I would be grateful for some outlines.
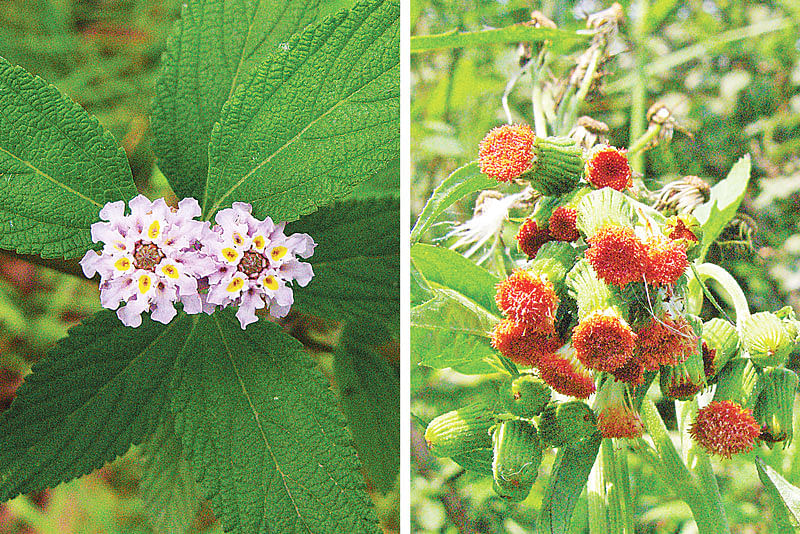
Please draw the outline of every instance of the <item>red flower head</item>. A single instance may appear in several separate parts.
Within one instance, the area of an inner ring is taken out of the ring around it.
[[[536,221],[528,217],[520,227],[516,236],[519,250],[530,258],[534,258],[542,245],[550,240],[550,235],[547,226],[540,227]]]
[[[683,318],[673,320],[665,316],[658,320],[654,319],[636,331],[637,337],[635,347],[636,359],[641,362],[645,369],[653,371],[658,370],[660,365],[676,365],[686,360],[697,347],[697,336],[689,323]]]
[[[574,328],[572,336],[572,343],[576,350],[578,359],[587,367],[601,371],[613,371],[628,363],[633,354],[636,337],[627,322],[610,309],[609,310],[593,312],[586,317]]]
[[[523,325],[518,324],[509,319],[505,319],[495,325],[491,338],[491,343],[493,347],[506,357],[519,364],[535,367],[543,356],[551,354],[561,346],[561,342],[555,334],[532,332]]]
[[[624,149],[618,149],[614,147],[607,146],[594,151],[589,157],[586,163],[585,170],[588,181],[594,186],[598,188],[609,187],[621,192],[632,185],[632,175],[630,166]]]
[[[577,240],[580,236],[576,226],[577,214],[577,209],[573,207],[561,206],[554,210],[549,220],[549,232],[551,237],[558,241],[572,242]]]
[[[616,380],[623,382],[633,387],[640,385],[644,382],[644,374],[645,368],[634,351],[634,356],[624,365],[610,372]]]
[[[575,358],[575,351],[569,345],[557,352],[543,356],[540,360],[538,366],[540,377],[554,390],[562,394],[582,399],[588,398],[596,389],[591,372]]]
[[[733,454],[753,450],[754,441],[759,437],[761,430],[749,409],[744,409],[738,404],[732,401],[714,401],[707,406],[699,410],[696,418],[689,431],[692,437],[711,454],[716,454],[728,458]]]
[[[631,228],[619,226],[607,226],[598,230],[588,241],[591,246],[586,252],[586,257],[599,277],[607,283],[617,285],[621,287],[630,282],[641,280],[647,266],[647,249]]]
[[[532,146],[536,136],[528,125],[519,125],[505,125],[492,129],[485,137],[480,144],[479,155],[479,163],[481,172],[499,181],[509,182],[520,176],[530,168],[533,160]]]
[[[716,374],[718,370],[715,365],[714,361],[716,357],[716,349],[709,347],[706,341],[704,339],[702,342],[702,355],[704,367],[704,372],[707,378],[712,378]]]
[[[651,237],[646,243],[648,257],[645,275],[647,282],[656,285],[673,285],[688,267],[686,248],[682,242],[660,237]]]
[[[536,332],[549,332],[553,331],[554,317],[559,301],[552,283],[544,276],[535,276],[529,272],[518,268],[511,276],[497,284],[496,302],[505,315],[513,321],[525,326],[530,330]]]
[[[598,427],[604,438],[634,438],[639,437],[643,434],[644,428],[640,416],[633,408],[627,395],[625,384],[608,378],[602,385],[597,395],[596,403],[599,414],[597,420]]]

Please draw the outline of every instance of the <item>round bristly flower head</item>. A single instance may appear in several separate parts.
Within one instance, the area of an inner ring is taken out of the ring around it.
[[[549,232],[551,237],[558,241],[571,242],[579,239],[580,234],[576,227],[577,209],[573,207],[565,206],[561,206],[554,210],[549,220]]]
[[[108,309],[117,309],[121,303],[125,303],[116,313],[125,326],[140,326],[142,312],[152,311],[152,320],[167,324],[176,315],[175,302],[182,302],[187,313],[194,314],[203,310],[198,290],[197,279],[208,274],[213,267],[210,261],[196,250],[208,224],[193,219],[200,215],[200,207],[194,198],[183,199],[176,209],[170,209],[162,198],[152,202],[140,194],[129,202],[130,214],[124,215],[125,203],[121,201],[106,204],[100,212],[100,218],[108,222],[97,222],[90,227],[93,242],[104,242],[101,253],[89,250],[80,262],[84,273],[88,278],[100,273],[101,304]]]
[[[658,370],[660,366],[669,366],[676,365],[686,360],[695,350],[697,346],[698,338],[691,326],[685,318],[680,317],[674,320],[666,315],[658,319],[654,318],[636,331],[636,337],[635,352],[637,361],[641,362],[645,369],[653,371]]]
[[[535,366],[543,355],[552,353],[561,346],[561,342],[555,333],[536,332],[509,319],[505,319],[495,325],[491,335],[491,345],[503,355],[516,363],[529,366]]]
[[[527,218],[520,227],[516,236],[519,250],[530,258],[534,258],[540,247],[551,239],[547,226],[540,226],[534,218]]]
[[[623,191],[632,185],[632,174],[625,150],[609,146],[602,146],[594,150],[587,159],[585,169],[586,177],[591,184],[599,189],[609,187],[618,191]]]
[[[647,250],[632,228],[620,226],[607,226],[600,229],[588,239],[590,246],[585,255],[600,279],[607,283],[622,287],[631,282],[640,281],[647,267]]]
[[[541,378],[556,391],[561,394],[583,399],[588,398],[595,390],[595,384],[591,373],[575,356],[575,350],[571,345],[567,344],[554,353],[542,356],[538,364],[538,368]]]
[[[479,155],[479,163],[481,172],[499,181],[509,182],[525,173],[531,166],[533,157],[532,148],[535,135],[529,126],[525,124],[505,125],[492,129],[485,137],[480,144]]]
[[[285,223],[276,224],[268,217],[264,220],[258,220],[251,215],[251,205],[246,203],[234,203],[232,207],[218,212],[215,217],[218,226],[207,232],[203,242],[203,250],[214,262],[214,269],[208,277],[210,288],[207,298],[210,304],[220,306],[239,305],[236,315],[243,329],[249,324],[258,321],[254,311],[266,307],[272,317],[282,317],[287,314],[293,302],[293,293],[289,283],[295,282],[302,287],[306,286],[314,275],[310,264],[299,261],[298,257],[307,258],[311,256],[316,245],[310,236],[303,234],[284,235]]]
[[[626,321],[612,309],[594,311],[588,315],[574,328],[572,336],[572,343],[575,348],[578,359],[587,367],[601,371],[613,371],[628,363],[633,354],[636,336]]]
[[[640,437],[643,433],[644,429],[642,421],[638,413],[633,408],[627,393],[627,389],[624,383],[608,378],[601,386],[596,397],[596,409],[598,413],[597,424],[604,438],[633,438]]]
[[[753,450],[754,442],[760,435],[760,428],[749,409],[745,409],[734,401],[714,401],[699,410],[695,420],[689,431],[693,439],[706,449],[710,453],[730,458],[732,454]]]
[[[685,246],[682,242],[666,238],[658,235],[647,240],[646,244],[648,257],[645,278],[649,284],[664,286],[673,285],[681,277],[688,267],[688,260]]]
[[[526,326],[530,331],[548,332],[553,330],[554,318],[559,299],[555,292],[553,285],[545,276],[536,276],[523,269],[516,269],[511,276],[497,284],[496,302],[505,315],[513,321]]]

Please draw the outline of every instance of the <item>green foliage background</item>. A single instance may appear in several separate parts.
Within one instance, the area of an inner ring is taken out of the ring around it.
[[[645,110],[658,99],[668,104],[679,124],[692,135],[676,131],[672,143],[659,145],[634,164],[644,173],[651,189],[684,175],[697,175],[714,185],[746,153],[753,155],[753,177],[741,210],[758,225],[750,247],[738,232],[726,231],[721,238],[728,245],[713,245],[708,258],[730,270],[744,288],[752,311],[774,309],[788,303],[800,311],[800,41],[798,34],[800,1],[765,2],[644,0],[622,3],[627,17],[620,30],[623,45],[605,67],[608,74],[602,87],[580,111],[610,125],[612,145],[626,146],[646,129]],[[418,216],[434,188],[454,170],[476,158],[479,141],[489,129],[506,121],[499,101],[507,80],[518,66],[518,53],[512,45],[483,46],[426,52],[412,56],[411,124],[412,152],[412,222]],[[429,457],[420,437],[426,423],[438,414],[464,405],[489,391],[492,385],[475,377],[418,366],[424,355],[412,354],[412,532],[532,533],[554,456],[547,454],[531,497],[519,505],[507,505],[492,492],[490,478],[462,471],[454,462]],[[468,31],[503,27],[527,20],[532,10],[541,10],[565,29],[585,28],[584,15],[611,6],[611,1],[469,2],[414,0],[411,4],[412,35],[431,35],[453,30]],[[713,463],[733,532],[774,532],[768,497],[757,476],[752,454]],[[637,499],[637,532],[667,533],[683,532],[691,521],[689,511],[651,471],[631,456],[632,486]],[[795,484],[800,483],[800,449],[796,442],[785,451],[760,448],[758,454]],[[515,120],[531,123],[529,76],[520,81],[509,101]],[[464,221],[471,216],[474,194],[451,208],[441,221]],[[578,504],[573,532],[585,532],[586,500]],[[445,223],[429,227],[423,241],[439,240],[450,228]],[[795,353],[789,365],[797,370],[800,361]],[[515,246],[512,235],[506,235],[506,246]]]

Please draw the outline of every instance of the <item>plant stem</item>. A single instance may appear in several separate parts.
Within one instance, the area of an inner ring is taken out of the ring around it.
[[[607,521],[607,506],[603,476],[603,454],[601,445],[601,450],[596,459],[589,476],[587,483],[588,518],[590,534],[605,534],[609,532]]]
[[[711,278],[718,282],[729,296],[736,312],[736,323],[739,327],[743,320],[750,316],[749,307],[745,294],[738,283],[728,271],[717,265],[709,263],[703,263],[697,267],[695,272],[699,279]]]

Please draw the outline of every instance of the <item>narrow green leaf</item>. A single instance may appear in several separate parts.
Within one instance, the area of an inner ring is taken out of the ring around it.
[[[214,124],[219,121],[222,108],[237,86],[259,64],[270,56],[279,52],[282,44],[314,20],[317,15],[318,0],[193,0],[183,5],[181,17],[176,23],[163,58],[162,70],[153,107],[152,124],[155,151],[159,159],[159,165],[178,196],[201,198],[205,187],[208,164],[208,146]]]
[[[416,244],[411,247],[411,257],[414,264],[421,274],[432,286],[452,289],[464,295],[485,309],[495,313],[499,312],[495,301],[496,285],[500,280],[494,275],[455,252],[446,248],[423,244]]]
[[[712,187],[709,201],[693,210],[693,214],[703,227],[703,238],[701,246],[701,258],[703,258],[708,248],[717,238],[728,223],[735,215],[745,195],[751,174],[751,162],[748,154],[737,161],[731,169],[726,178]]]
[[[327,381],[305,354],[301,344],[283,332],[277,324],[262,320],[243,330],[229,309],[210,316],[200,316],[190,345],[181,354],[179,365],[182,374],[173,382],[174,396],[175,429],[199,478],[200,485],[227,531],[245,534],[272,532],[342,533],[347,532],[380,533],[377,519],[365,490],[352,442]]]
[[[547,28],[538,28],[521,24],[517,24],[503,28],[477,31],[459,32],[455,30],[441,34],[411,37],[411,54],[433,50],[510,43],[551,41],[556,49],[563,50],[587,40],[589,36],[570,31]]]
[[[202,496],[190,464],[183,453],[180,438],[174,434],[173,422],[170,417],[141,447],[143,475],[140,484],[140,493],[145,503],[145,510],[156,532],[168,532],[172,534],[184,533],[191,524],[200,508]]]
[[[385,326],[395,337],[399,332],[400,257],[399,200],[394,197],[368,200],[351,200],[335,203],[303,218],[289,226],[287,231],[308,233],[318,244],[310,260],[314,271],[314,277],[307,287],[294,289],[295,310],[336,320],[346,319],[366,324],[376,321]]]
[[[96,119],[43,80],[0,58],[0,195],[0,248],[12,249],[25,254],[37,254],[47,258],[72,258],[80,256],[91,247],[90,226],[99,219],[99,211],[106,202],[131,199],[136,192],[125,153],[115,142],[113,136],[101,127]]]
[[[755,462],[759,478],[763,484],[772,503],[773,518],[780,532],[793,532],[800,526],[800,489],[791,484],[775,470],[764,462],[760,457],[756,457]]]
[[[261,64],[251,76],[238,87],[223,109],[220,122],[214,128],[209,149],[209,168],[208,183],[202,203],[204,216],[208,219],[218,210],[238,201],[250,202],[257,217],[268,215],[277,220],[293,220],[316,209],[320,205],[345,196],[359,183],[372,176],[399,155],[399,2],[395,0],[377,0],[358,4],[352,10],[330,18],[290,39],[284,52]]]
[[[422,365],[438,368],[451,367],[466,374],[496,372],[500,364],[495,350],[491,347],[489,337],[493,326],[501,319],[456,291],[448,289],[434,289],[434,299],[413,308],[411,312],[411,351]]]
[[[398,477],[400,457],[400,387],[397,373],[382,355],[378,353],[370,340],[365,340],[361,325],[351,323],[346,326],[334,359],[334,369],[344,413],[355,442],[355,446],[374,486],[382,492],[387,492],[394,486]]]
[[[451,174],[435,189],[422,211],[411,233],[411,243],[413,244],[419,241],[424,234],[438,218],[453,204],[470,193],[494,187],[498,184],[495,180],[480,172],[477,162],[473,162],[459,168]]]
[[[34,366],[32,374],[27,377],[10,409],[0,417],[0,503],[18,495],[51,487],[90,472],[124,453],[133,444],[139,443],[157,427],[169,402],[169,387],[177,354],[183,349],[189,339],[191,320],[181,313],[168,327],[145,318],[140,328],[124,327],[112,311],[105,310],[69,331],[69,336],[57,344],[43,361]]]
[[[589,474],[597,456],[603,438],[599,434],[562,448],[558,451],[540,511],[538,522],[538,531],[542,533],[559,534],[566,534],[570,532],[570,524],[573,513],[581,493],[587,482]]]

